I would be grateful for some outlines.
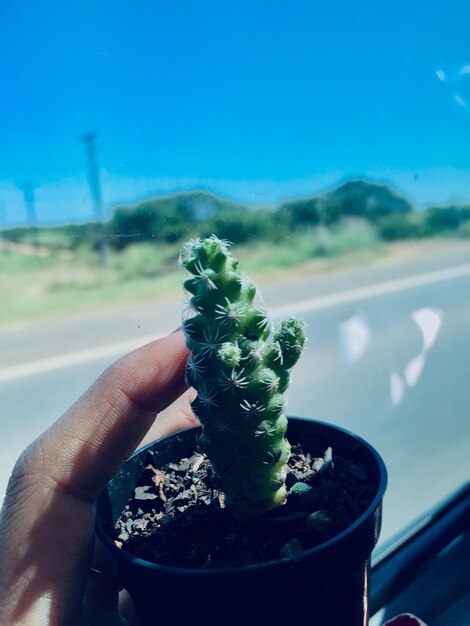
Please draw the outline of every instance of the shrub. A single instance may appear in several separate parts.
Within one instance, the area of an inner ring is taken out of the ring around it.
[[[408,214],[395,214],[382,218],[378,223],[378,231],[381,238],[387,241],[393,241],[414,238],[422,238],[428,236],[429,232],[424,213],[410,213]]]
[[[355,218],[348,218],[343,220],[338,224],[329,228],[320,227],[314,231],[312,238],[312,256],[335,256],[360,250],[374,248],[380,246],[380,241],[375,228],[366,220]]]
[[[470,236],[470,219],[467,219],[461,223],[458,230],[458,235],[463,238],[469,238]]]
[[[470,209],[466,207],[449,206],[451,207],[436,207],[430,208],[425,212],[427,225],[429,234],[434,235],[451,231],[457,231],[462,223],[466,220],[470,218]]]
[[[149,277],[156,276],[162,273],[170,267],[173,268],[176,266],[176,254],[173,248],[165,246],[148,243],[141,243],[127,246],[124,250],[115,255],[112,260],[112,267],[119,273],[120,277],[126,280],[143,277]]]

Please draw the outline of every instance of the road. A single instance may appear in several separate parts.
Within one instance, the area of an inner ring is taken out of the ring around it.
[[[367,267],[343,269],[318,276],[298,276],[281,284],[264,284],[263,295],[276,315],[292,313],[304,318],[308,325],[309,347],[294,373],[289,395],[289,414],[319,418],[347,428],[369,440],[382,454],[389,470],[389,487],[386,495],[382,539],[389,536],[470,477],[470,396],[469,373],[470,347],[470,244],[456,244],[427,249],[423,254],[384,260]],[[0,493],[4,492],[8,475],[19,452],[72,403],[110,362],[128,350],[179,325],[180,301],[164,300],[110,312],[0,331],[0,404],[3,416],[0,425]]]

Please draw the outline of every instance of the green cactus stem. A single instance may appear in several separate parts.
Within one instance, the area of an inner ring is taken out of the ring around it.
[[[287,426],[285,392],[289,382],[289,372],[302,353],[305,345],[304,323],[292,318],[282,321],[278,330],[274,331],[271,321],[252,281],[238,270],[238,263],[229,250],[230,244],[212,236],[205,239],[190,240],[183,248],[179,262],[192,276],[185,281],[184,286],[190,296],[183,327],[190,356],[186,368],[186,381],[198,391],[191,407],[203,426],[198,445],[208,457],[221,483],[227,504],[233,507],[234,515],[244,520],[259,516],[284,503],[287,495],[285,484],[286,464],[290,454],[290,446],[285,437]]]

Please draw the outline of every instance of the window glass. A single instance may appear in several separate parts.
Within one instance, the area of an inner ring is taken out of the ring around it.
[[[1,494],[18,453],[79,396],[105,366],[121,354],[177,326],[184,307],[177,251],[185,240],[214,233],[236,244],[235,253],[258,283],[275,316],[295,313],[308,324],[309,347],[293,375],[288,412],[336,423],[369,440],[382,453],[389,470],[382,539],[387,538],[469,478],[469,387],[468,383],[470,247],[470,49],[468,43],[469,4],[457,0],[446,3],[373,1],[287,2],[122,2],[38,3],[3,0],[0,23],[3,96],[0,100],[0,485]]]

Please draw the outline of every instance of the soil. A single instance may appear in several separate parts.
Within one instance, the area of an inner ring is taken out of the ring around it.
[[[137,484],[133,498],[129,501],[116,524],[115,544],[142,559],[164,565],[188,568],[215,568],[238,567],[299,555],[304,551],[318,545],[344,530],[360,516],[370,504],[374,491],[369,482],[365,466],[354,459],[334,455],[330,447],[325,451],[311,441],[307,453],[298,445],[293,445],[288,467],[287,484],[289,495],[285,505],[251,523],[243,523],[233,518],[209,461],[204,455],[197,452],[177,462],[157,468],[152,452],[147,452],[147,463]]]

